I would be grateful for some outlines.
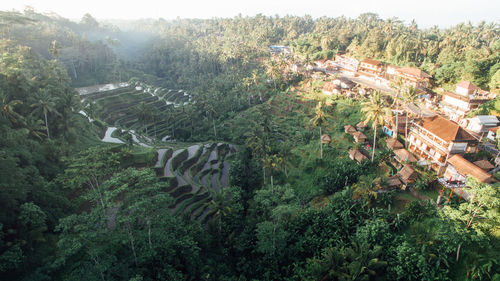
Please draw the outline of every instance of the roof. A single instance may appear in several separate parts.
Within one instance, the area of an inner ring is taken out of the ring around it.
[[[414,181],[415,177],[416,179],[417,174],[414,169],[412,165],[406,164],[408,165],[404,165],[404,166],[398,173],[399,176],[402,181],[406,183]]]
[[[472,141],[476,140],[472,135],[462,128],[456,123],[452,121],[446,119],[438,115],[433,117],[423,118],[421,122],[421,126],[430,132],[436,135],[440,138],[448,142],[451,141]]]
[[[344,126],[345,132],[348,133],[356,132],[357,131],[355,127],[349,124],[349,125]]]
[[[324,143],[330,143],[331,141],[331,139],[327,134],[323,134],[321,137],[321,142]]]
[[[357,131],[353,133],[352,136],[356,139],[365,139],[367,138],[366,135],[365,135],[361,132]]]
[[[388,186],[391,187],[393,187],[400,186],[402,183],[398,176],[399,175],[394,175],[390,177],[386,180]]]
[[[398,69],[398,72],[403,73],[414,76],[418,78],[430,78],[431,76],[425,72],[417,68],[411,67],[402,67]]]
[[[377,66],[382,64],[382,62],[372,59],[367,58],[367,59],[362,60],[361,63],[364,63],[373,65],[377,65]]]
[[[366,124],[362,121],[360,121],[356,126],[356,127],[361,128],[365,128],[366,126]]]
[[[486,171],[488,171],[496,167],[489,162],[490,161],[484,160],[481,160],[473,162],[473,164]]]
[[[356,149],[352,150],[350,150],[349,153],[350,158],[358,162],[359,163],[363,161],[364,160],[368,160],[368,159],[360,150]]]
[[[395,138],[388,138],[386,139],[387,147],[394,150],[396,149],[400,149],[403,148],[403,144],[402,144]]]
[[[339,86],[334,84],[334,83],[329,82],[325,82],[323,85],[323,90],[327,91],[331,91],[330,92],[334,90],[335,89],[340,89],[340,87]]]
[[[404,115],[400,115],[397,117],[398,121],[397,119],[399,125],[405,125],[406,123],[406,119],[408,118]],[[395,125],[396,124],[396,116],[392,116],[391,120],[393,125]],[[408,119],[410,119],[409,117]]]
[[[481,124],[489,124],[494,123],[495,125],[499,123],[499,121],[496,116],[490,115],[478,115],[474,117],[473,118],[473,119],[477,119]]]
[[[477,86],[472,83],[468,81],[463,81],[459,83],[455,86],[463,88],[470,90],[477,90],[478,88]]]
[[[500,130],[500,127],[493,127],[495,128],[491,128],[488,130],[496,134],[498,130],[499,128]]]
[[[489,183],[495,181],[493,177],[485,171],[467,160],[460,155],[457,154],[450,157],[447,161],[450,164],[454,167],[456,171],[462,175],[467,176],[471,176],[484,183]]]
[[[412,154],[407,150],[403,148],[398,149],[394,150],[394,154],[402,161],[413,162],[415,162],[419,160]]]

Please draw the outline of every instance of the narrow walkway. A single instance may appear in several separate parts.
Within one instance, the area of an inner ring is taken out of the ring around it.
[[[422,194],[415,190],[414,188],[410,188],[410,193],[414,196],[420,200],[432,200],[432,198],[428,196]]]

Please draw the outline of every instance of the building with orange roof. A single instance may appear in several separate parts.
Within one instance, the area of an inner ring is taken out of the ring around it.
[[[477,108],[488,101],[493,99],[497,96],[486,91],[480,89],[475,85],[468,81],[462,81],[456,85],[455,92],[445,91],[440,104],[443,112],[453,120],[458,120],[464,116],[469,112]]]
[[[465,184],[467,177],[473,177],[479,181],[485,183],[491,183],[496,181],[493,176],[464,158],[460,155],[453,155],[447,160],[448,166],[444,174],[444,178],[447,182],[457,184]]]
[[[411,122],[408,141],[409,141],[408,149],[413,152],[421,158],[431,161],[431,167],[440,175],[444,173],[448,158],[454,154],[462,154],[468,152],[476,152],[478,140],[456,123],[438,115],[430,118],[424,118],[418,122]]]
[[[377,60],[367,58],[367,59],[362,60],[359,65],[359,72],[365,74],[375,75],[379,75],[382,73],[383,69],[383,63]]]
[[[407,85],[410,85],[416,88],[424,89],[429,87],[430,81],[431,76],[425,72],[417,68],[411,67],[399,67],[394,70],[394,77],[399,78]]]

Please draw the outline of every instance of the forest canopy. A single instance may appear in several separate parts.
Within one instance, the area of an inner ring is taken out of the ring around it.
[[[381,190],[396,173],[384,134],[376,130],[386,116],[373,111],[396,103],[376,92],[369,99],[322,95],[322,81],[311,78],[312,74],[289,71],[288,58],[270,56],[270,45],[290,46],[293,61],[306,64],[344,52],[357,59],[371,58],[399,66],[415,66],[431,75],[431,89],[449,89],[464,79],[496,94],[500,86],[500,26],[496,23],[464,23],[448,28],[419,28],[415,21],[406,24],[397,18],[383,19],[372,13],[361,14],[358,18],[294,16],[262,16],[206,19],[145,20],[125,22],[102,22],[87,14],[78,22],[28,8],[22,12],[0,12],[0,276],[6,280],[454,280],[500,280],[499,187],[470,179],[466,182],[477,197],[470,202],[447,191],[440,206],[436,201],[435,174],[420,168],[413,195],[408,191]],[[358,126],[365,120],[364,138],[373,141],[371,159],[355,162],[348,152],[371,147],[356,143],[352,136],[344,133],[345,126]],[[81,96],[76,88],[111,83],[125,86]],[[479,109],[494,112],[497,99]],[[103,142],[104,138],[114,139],[115,143]]]

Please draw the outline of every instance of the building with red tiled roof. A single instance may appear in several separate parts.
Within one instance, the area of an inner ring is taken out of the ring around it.
[[[367,75],[365,74],[372,75],[379,75],[382,73],[383,69],[383,63],[379,61],[372,59],[366,58],[368,59],[365,59],[360,62],[358,71],[360,74]]]
[[[449,182],[454,183],[465,183],[468,176],[473,177],[479,181],[485,183],[491,183],[496,181],[492,176],[482,169],[467,160],[460,155],[453,155],[447,160],[448,166],[444,174],[444,178]]]
[[[456,86],[456,91],[457,93],[465,96],[465,95],[469,95],[475,93],[473,92],[479,89],[476,85],[475,85],[469,81],[460,81]]]
[[[429,87],[429,80],[431,76],[423,71],[417,68],[411,67],[401,67],[394,70],[394,76],[396,79],[399,78],[407,85],[410,85],[416,88],[424,89],[428,87]]]
[[[440,104],[444,113],[448,116],[453,120],[457,120],[461,118],[471,111],[477,108],[488,101],[493,99],[497,96],[486,91],[480,89],[472,83],[467,81],[462,81],[456,85],[456,90],[453,92],[445,91]]]
[[[468,152],[476,152],[478,140],[457,124],[440,116],[435,116],[428,118],[424,118],[419,122],[411,122],[409,137],[409,149],[421,158],[431,161],[431,167],[440,175],[444,172],[447,158],[453,154],[462,154]]]

